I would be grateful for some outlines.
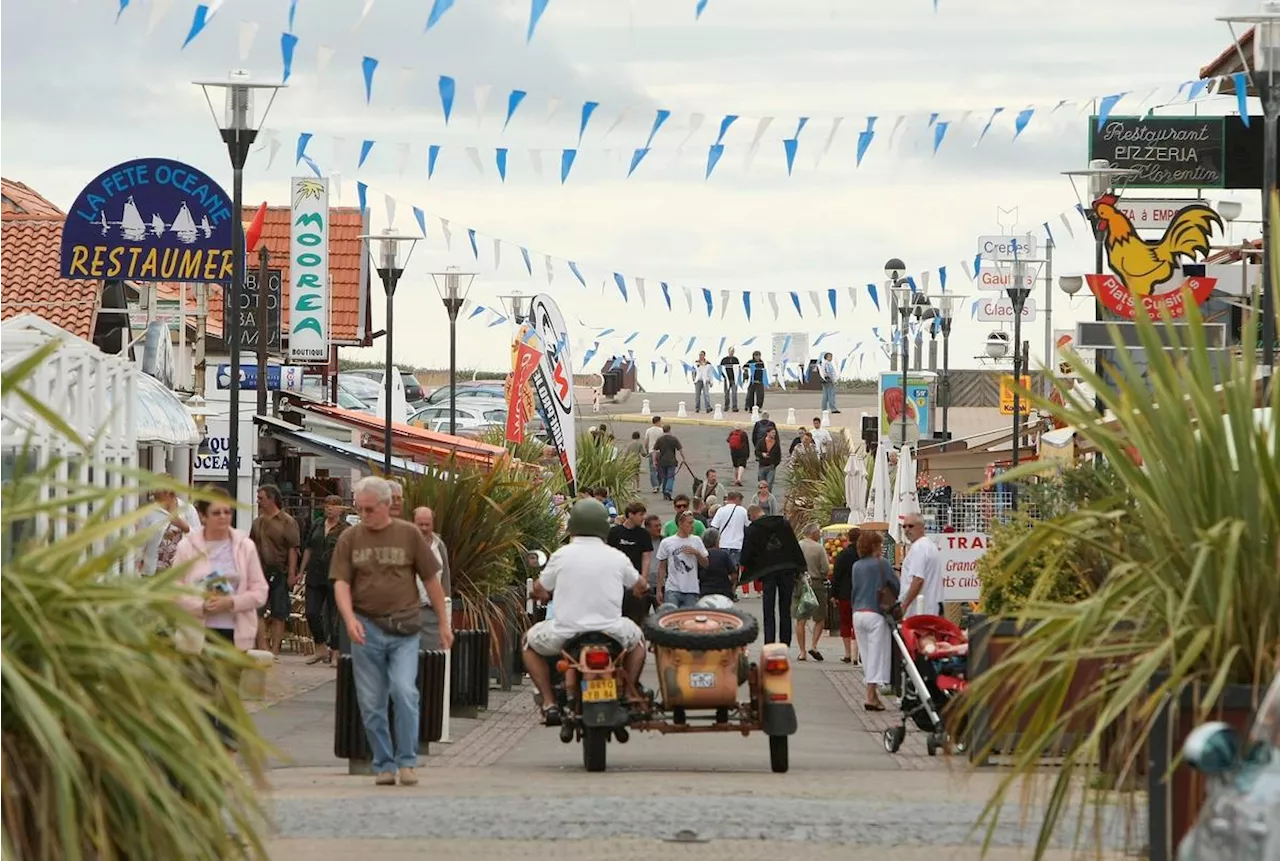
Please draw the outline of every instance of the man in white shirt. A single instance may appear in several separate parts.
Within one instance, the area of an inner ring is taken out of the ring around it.
[[[670,604],[678,608],[693,608],[701,596],[697,568],[706,566],[708,559],[707,551],[700,537],[694,534],[694,515],[686,509],[676,516],[676,534],[664,538],[657,552],[659,567],[657,598],[659,604]]]
[[[905,535],[911,543],[903,562],[902,569],[900,601],[905,617],[917,615],[943,615],[944,588],[939,550],[934,542],[925,532],[925,525],[922,516],[918,513],[907,515],[903,527]]]
[[[441,584],[446,598],[451,596],[451,581],[447,548],[442,538],[434,530],[434,514],[431,508],[424,506],[415,509],[413,513],[413,522],[425,539],[439,566]],[[438,619],[422,581],[418,579],[417,584],[422,615],[422,628],[421,635],[422,649],[435,650],[440,648]]]
[[[726,502],[717,512],[710,525],[720,532],[719,546],[727,552],[732,561],[735,571],[739,568],[744,534],[748,523],[747,510],[742,506],[743,496],[742,491],[734,489],[726,493]]]
[[[822,418],[820,416],[812,418],[813,428],[811,435],[818,453],[820,457],[824,457],[829,453],[832,443],[832,438],[831,434],[822,424]]]
[[[624,666],[626,691],[629,698],[640,699],[636,685],[646,660],[642,632],[634,621],[622,615],[622,597],[625,589],[632,588],[637,595],[643,595],[647,585],[625,554],[605,543],[610,527],[609,517],[603,505],[594,499],[583,499],[575,503],[569,514],[570,543],[552,554],[533,587],[534,597],[541,601],[555,600],[555,617],[531,626],[526,635],[526,645],[523,655],[526,669],[540,694],[544,720],[550,725],[559,724],[559,717],[547,660],[558,658],[567,642],[580,634],[597,632],[609,636],[625,650]]]
[[[710,398],[710,393],[713,376],[713,367],[709,362],[704,351],[700,351],[694,367],[695,394],[695,413],[702,411],[704,404],[707,413],[712,413],[712,408]]]
[[[654,444],[663,434],[662,417],[655,415],[649,428],[645,431],[643,439],[644,453],[649,462],[649,470],[652,492],[657,495],[660,485],[660,477],[657,460],[657,454],[654,449]]]

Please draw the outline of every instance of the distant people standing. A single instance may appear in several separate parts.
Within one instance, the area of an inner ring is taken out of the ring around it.
[[[819,365],[819,372],[822,384],[822,402],[821,409],[830,411],[835,414],[841,413],[837,407],[835,396],[836,374],[832,352],[825,352]]]
[[[265,608],[270,620],[263,625],[258,645],[267,647],[273,654],[278,655],[291,609],[290,589],[297,579],[300,541],[299,527],[293,517],[282,509],[282,495],[276,485],[264,485],[256,492],[260,515],[251,524],[250,536],[259,554],[263,571],[269,586],[268,598]]]
[[[658,464],[657,452],[654,448],[654,444],[663,434],[662,420],[661,416],[654,415],[650,427],[646,429],[643,439],[644,447],[643,451],[649,463],[649,471],[652,493],[657,494],[660,488],[661,480]]]
[[[653,445],[655,456],[657,463],[659,480],[664,499],[670,501],[673,497],[676,473],[683,456],[680,440],[671,433],[671,425],[662,425],[662,433],[656,440]]]
[[[723,378],[724,397],[723,410],[728,411],[738,412],[738,380],[740,361],[735,355],[735,347],[729,347],[727,353],[719,362]]]
[[[694,382],[694,391],[695,413],[701,412],[705,404],[706,413],[712,412],[710,396],[710,390],[712,382],[712,366],[707,359],[705,351],[700,351],[693,370]]]
[[[761,444],[757,449],[756,456],[758,463],[758,480],[767,483],[770,491],[772,491],[777,469],[781,462],[782,456],[782,449],[778,439],[778,434],[775,427],[767,431]]]
[[[767,373],[765,364],[761,357],[761,351],[753,351],[752,358],[742,368],[742,380],[747,390],[745,408],[749,412],[755,407],[763,408],[764,400],[764,390]]]
[[[414,525],[423,536],[439,567],[439,577],[445,598],[451,598],[452,588],[447,546],[442,538],[434,529],[434,512],[430,507],[422,506],[415,509],[412,516]],[[428,650],[436,650],[441,649],[439,621],[428,593],[422,581],[418,579],[417,584],[420,605],[422,631],[420,635],[422,648]]]
[[[805,558],[790,524],[780,515],[765,516],[762,509],[753,505],[748,510],[749,525],[746,530],[741,558],[742,576],[740,581],[760,580],[763,585],[763,643],[780,642],[790,647],[792,636],[790,607],[796,579],[806,568]]]
[[[742,479],[751,451],[751,443],[746,431],[739,427],[735,427],[728,435],[727,439],[732,465],[734,469],[734,486],[742,486]]]

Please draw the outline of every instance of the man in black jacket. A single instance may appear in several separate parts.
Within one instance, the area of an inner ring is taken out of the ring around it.
[[[790,607],[797,575],[805,570],[805,559],[796,537],[786,518],[780,515],[765,516],[762,508],[754,505],[748,508],[749,523],[745,531],[740,562],[743,572],[741,582],[759,579],[763,584],[763,630],[765,643],[781,642],[790,647],[792,638],[792,621],[790,617]]]
[[[753,352],[751,359],[742,366],[742,381],[747,389],[745,409],[750,412],[754,406],[763,407],[766,367],[761,357],[761,352],[757,350]]]
[[[765,437],[770,429],[777,429],[776,423],[771,420],[768,412],[762,412],[759,420],[754,423],[751,434],[753,449],[758,452]],[[779,444],[781,441],[781,434],[779,434]]]

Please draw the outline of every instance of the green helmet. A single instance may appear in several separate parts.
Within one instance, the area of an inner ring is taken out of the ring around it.
[[[568,522],[568,531],[571,536],[589,536],[606,539],[610,529],[610,522],[608,512],[602,503],[594,499],[581,499],[574,503],[570,510]]]

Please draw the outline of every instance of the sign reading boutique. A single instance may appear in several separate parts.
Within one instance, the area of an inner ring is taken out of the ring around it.
[[[1224,169],[1224,118],[1220,117],[1109,117],[1099,128],[1097,117],[1090,117],[1090,159],[1106,159],[1112,168],[1133,169],[1136,173],[1127,183],[1128,188],[1223,188],[1226,184]]]
[[[330,304],[330,282],[328,261],[329,222],[328,183],[324,178],[293,178],[291,189],[290,298],[288,359],[302,364],[325,363],[329,362]]]

